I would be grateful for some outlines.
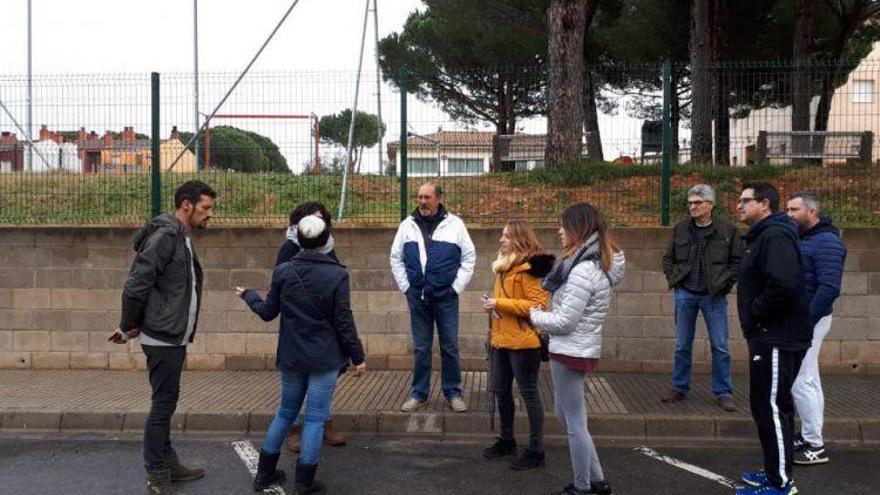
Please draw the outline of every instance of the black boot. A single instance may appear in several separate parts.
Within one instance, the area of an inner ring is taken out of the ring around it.
[[[173,482],[182,481],[190,481],[202,478],[206,474],[203,468],[195,468],[184,466],[181,462],[175,450],[172,448],[165,454],[165,462],[169,469],[171,481]]]
[[[260,492],[274,484],[281,484],[285,479],[285,472],[276,468],[281,453],[270,454],[261,449],[259,459],[257,472],[253,484],[254,491]]]
[[[157,470],[148,470],[146,474],[146,495],[185,495],[184,493],[179,491],[172,485],[170,473],[168,468]]]
[[[487,459],[492,459],[501,457],[507,455],[516,455],[516,441],[513,439],[507,440],[500,438],[498,438],[495,443],[483,451],[483,457]]]
[[[611,488],[607,481],[604,480],[599,482],[590,482],[590,493],[597,495],[614,495]]]
[[[518,457],[511,462],[511,469],[516,470],[525,470],[543,467],[545,464],[545,453],[542,451],[534,451],[528,448],[523,450],[519,457]]]
[[[296,465],[295,480],[295,495],[319,495],[325,493],[325,486],[320,482],[314,480],[317,468],[317,464],[313,465],[307,465],[303,464],[298,461]]]

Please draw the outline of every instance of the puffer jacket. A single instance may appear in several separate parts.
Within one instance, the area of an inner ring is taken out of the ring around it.
[[[822,218],[819,223],[809,230],[800,234],[800,241],[799,245],[803,264],[802,271],[804,279],[803,283],[811,320],[814,326],[822,317],[832,314],[833,304],[841,290],[843,270],[847,253],[847,249],[840,237],[839,231],[828,218]]]
[[[552,311],[532,310],[530,314],[533,325],[550,335],[549,353],[581,358],[600,358],[601,354],[602,331],[612,296],[612,286],[622,281],[625,271],[625,257],[623,251],[615,252],[610,272],[604,272],[598,259],[585,259],[598,254],[599,248],[597,237],[593,236],[587,242],[588,247],[583,260],[572,268],[567,279],[552,295]]]
[[[549,302],[549,295],[541,286],[541,278],[548,274],[555,258],[551,255],[537,255],[503,272],[496,274],[493,296],[496,300],[496,307],[500,318],[491,320],[491,344],[494,348],[505,349],[535,349],[541,346],[534,329],[528,321],[530,309],[535,306],[546,308]]]

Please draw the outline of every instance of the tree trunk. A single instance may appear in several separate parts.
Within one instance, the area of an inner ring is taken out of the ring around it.
[[[557,166],[565,162],[579,158],[581,154],[584,113],[583,97],[584,93],[584,53],[583,49],[586,26],[588,3],[594,3],[598,0],[551,0],[548,10],[548,41],[549,63],[547,123],[548,127],[547,145],[545,151],[545,160],[548,167]]]
[[[584,100],[585,107],[584,128],[586,135],[586,141],[588,157],[592,160],[599,161],[604,161],[598,118],[598,113],[596,101],[596,88],[593,80],[592,73],[589,69],[585,71],[584,80],[585,91]]]
[[[692,0],[690,55],[692,78],[692,112],[691,123],[692,130],[691,161],[698,164],[712,163],[712,82],[711,65],[713,58],[713,45],[712,41],[714,0]]]
[[[713,61],[715,66],[714,75],[714,97],[715,101],[714,118],[715,122],[714,143],[714,151],[715,163],[719,165],[728,166],[730,162],[730,130],[729,107],[729,89],[728,70],[721,65],[728,59],[728,19],[729,13],[728,0],[715,0],[713,40]]]
[[[812,94],[810,81],[811,77],[809,64],[816,22],[817,0],[796,0],[796,19],[793,50],[792,99],[792,114],[791,127],[792,131],[810,131],[810,103]],[[810,144],[810,136],[792,136],[792,154],[797,155],[809,152]],[[794,164],[804,160],[793,159]]]

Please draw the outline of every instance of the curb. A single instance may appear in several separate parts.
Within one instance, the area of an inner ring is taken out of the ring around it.
[[[736,442],[756,440],[757,433],[750,417],[593,414],[589,419],[590,432],[599,440],[705,442]],[[400,412],[384,411],[380,412],[340,412],[333,415],[334,427],[341,432],[363,435],[380,435],[434,437],[488,436],[493,434],[489,427],[489,419],[485,413],[422,412],[409,414]],[[142,432],[147,411],[90,411],[0,410],[0,430],[7,433],[42,432],[74,432],[135,433]],[[176,413],[172,419],[172,431],[179,433],[205,433],[264,434],[274,415],[273,411],[187,411]],[[880,418],[847,418],[843,419],[827,419],[825,423],[826,442],[858,446],[880,446]],[[565,433],[551,414],[545,412],[545,437],[564,437]],[[528,431],[527,419],[521,414],[517,417],[516,430]]]

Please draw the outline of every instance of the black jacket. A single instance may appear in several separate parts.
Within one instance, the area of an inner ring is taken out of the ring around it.
[[[775,213],[752,226],[744,237],[745,245],[741,261],[737,293],[737,302],[740,321],[744,336],[748,340],[795,351],[809,349],[812,337],[812,329],[804,292],[797,229],[791,220],[783,213]]]
[[[142,229],[135,234],[133,243],[136,254],[122,292],[122,316],[119,328],[125,332],[137,326],[147,336],[172,344],[182,344],[188,322],[193,282],[195,286],[200,308],[203,275],[198,258],[193,247],[192,261],[196,279],[192,279],[190,251],[186,247],[186,229],[173,214],[163,214],[148,221]],[[190,338],[191,343],[195,334],[195,329]],[[199,318],[196,311],[196,325]]]
[[[736,283],[741,255],[741,238],[735,226],[730,222],[722,218],[714,216],[709,232],[706,235],[706,244],[704,252],[705,280],[709,293],[714,296],[726,295]],[[692,230],[693,220],[687,217],[675,225],[667,250],[663,257],[663,270],[670,288],[681,287],[687,279],[691,270],[691,251],[694,247],[694,236]]]
[[[357,365],[364,361],[364,350],[357,333],[350,305],[349,275],[344,267],[326,255],[308,251],[300,251],[291,261],[283,263],[274,269],[270,288],[265,301],[253,290],[246,290],[242,296],[253,311],[265,321],[270,321],[281,313],[281,324],[276,357],[276,367],[287,372],[314,372],[338,370],[350,362]]]

